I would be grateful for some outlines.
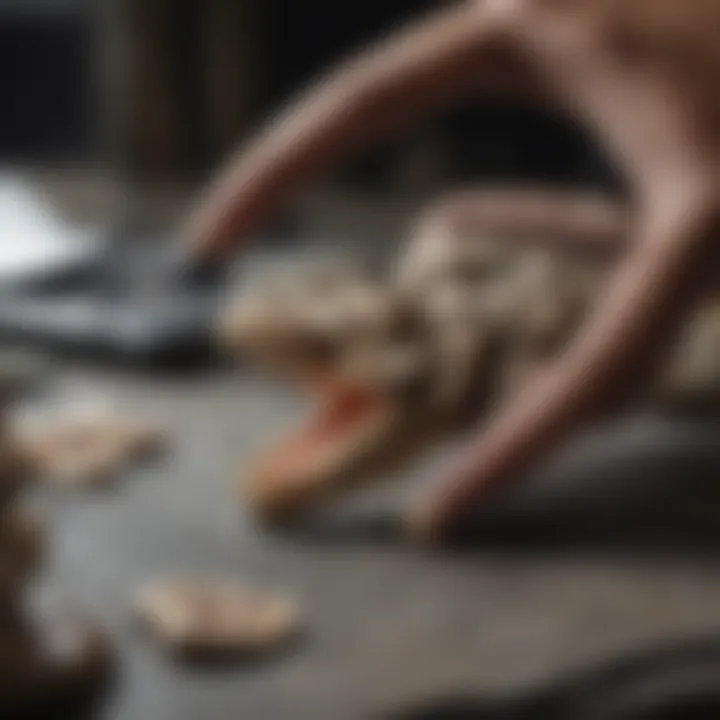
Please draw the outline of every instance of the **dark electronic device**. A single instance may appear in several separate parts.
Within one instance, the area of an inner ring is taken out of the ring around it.
[[[212,358],[211,330],[225,274],[225,269],[175,264],[162,242],[123,242],[118,240],[70,267],[49,268],[15,282],[0,283],[0,338],[2,342],[136,365],[158,365],[169,368],[210,362]]]

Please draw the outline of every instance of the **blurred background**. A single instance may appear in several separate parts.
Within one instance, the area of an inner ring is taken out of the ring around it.
[[[323,0],[102,0],[0,0],[0,86],[6,107],[0,119],[0,158],[6,164],[54,172],[64,181],[62,191],[81,204],[71,193],[85,184],[85,205],[100,215],[123,189],[124,212],[142,210],[126,203],[132,187],[142,184],[146,206],[149,183],[160,198],[193,191],[230,150],[292,96],[336,62],[407,19],[442,3],[430,0],[371,0],[361,3],[328,3]],[[422,195],[462,181],[524,177],[592,184],[608,182],[608,173],[589,142],[572,128],[521,107],[464,107],[422,123],[411,132],[346,164],[331,179],[330,188],[346,197],[381,193],[383,197]]]

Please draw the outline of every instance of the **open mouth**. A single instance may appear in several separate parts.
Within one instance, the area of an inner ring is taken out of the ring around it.
[[[321,497],[340,490],[348,484],[392,435],[396,414],[394,404],[380,393],[369,388],[356,386],[327,375],[314,381],[316,409],[311,418],[303,427],[266,450],[253,464],[250,471],[243,480],[243,490],[256,510],[265,516],[288,515],[309,506]]]

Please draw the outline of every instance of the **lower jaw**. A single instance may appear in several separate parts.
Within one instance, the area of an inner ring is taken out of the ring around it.
[[[308,427],[262,455],[241,480],[241,492],[255,512],[265,519],[289,519],[350,488],[373,481],[425,441],[425,430],[417,419],[408,417],[399,406],[382,396],[325,380],[321,385],[320,415]]]

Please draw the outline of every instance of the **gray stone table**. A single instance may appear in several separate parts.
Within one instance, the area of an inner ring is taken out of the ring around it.
[[[71,368],[60,370],[60,385],[68,392],[108,393],[140,417],[158,420],[171,428],[175,441],[168,457],[125,478],[116,489],[91,495],[39,495],[52,521],[53,555],[40,587],[41,594],[80,602],[105,622],[119,642],[123,673],[106,717],[115,720],[356,720],[399,703],[460,689],[486,693],[512,693],[606,658],[666,641],[705,636],[720,627],[720,579],[715,558],[720,541],[717,435],[714,427],[635,422],[577,442],[513,498],[492,509],[478,524],[479,534],[464,552],[427,553],[398,540],[382,520],[422,479],[430,477],[449,449],[432,453],[389,485],[362,493],[289,538],[259,530],[234,496],[231,477],[252,451],[301,417],[303,407],[282,388],[244,374],[223,372],[190,378],[151,378]],[[212,671],[174,667],[136,632],[128,615],[128,601],[137,585],[159,575],[190,572],[213,573],[260,581],[296,592],[309,611],[306,641],[272,663]]]

